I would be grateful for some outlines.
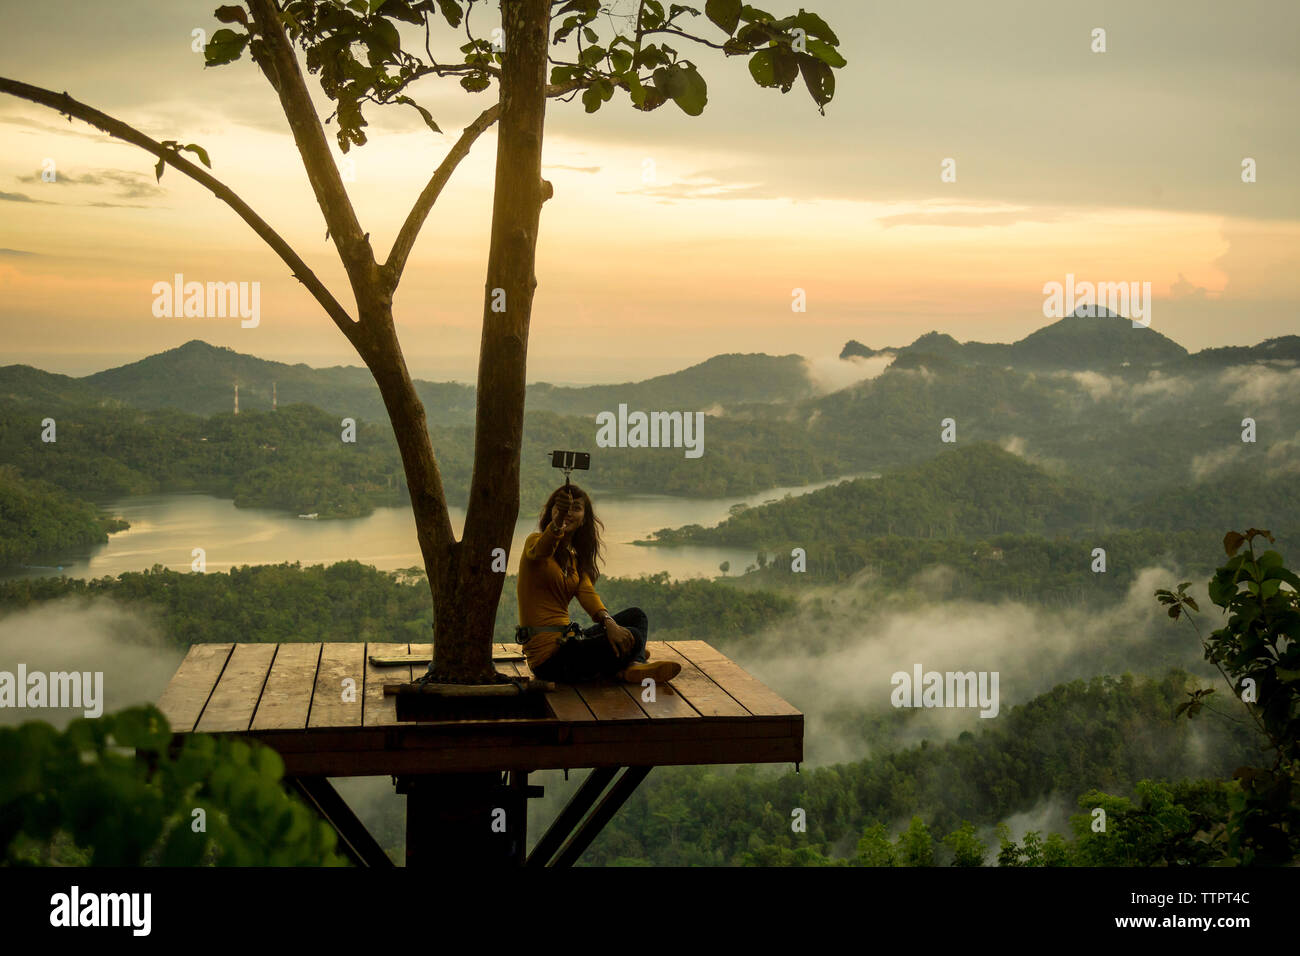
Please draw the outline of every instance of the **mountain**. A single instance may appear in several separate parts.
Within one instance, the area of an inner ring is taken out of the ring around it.
[[[1106,369],[1128,366],[1149,367],[1182,361],[1189,355],[1186,349],[1151,328],[1134,328],[1130,319],[1100,308],[1094,317],[1081,307],[1076,313],[1040,329],[1013,343],[959,342],[950,335],[934,331],[924,334],[904,348],[874,350],[852,339],[844,346],[840,358],[895,352],[900,369],[927,366],[927,359],[937,359],[947,365],[984,365],[1011,366],[1025,370],[1065,370]],[[1288,356],[1300,351],[1300,347],[1289,343],[1280,347]]]
[[[1111,313],[1104,309],[1097,310],[1103,314],[1093,317],[1077,312],[1030,334],[1010,347],[1012,361],[1016,366],[1065,369],[1096,369],[1127,365],[1152,366],[1180,360],[1189,355],[1186,349],[1150,327],[1134,327],[1130,319]]]
[[[0,399],[31,402],[51,405],[67,402],[82,404],[94,403],[103,400],[104,396],[85,384],[84,380],[17,364],[0,367]]]
[[[1254,346],[1237,346],[1209,348],[1188,356],[1186,363],[1189,368],[1216,368],[1260,362],[1300,363],[1300,336],[1288,335],[1266,340]]]
[[[369,421],[387,421],[382,399],[368,369],[358,366],[338,366],[316,369],[301,363],[291,365],[237,352],[230,348],[213,346],[198,339],[123,366],[95,373],[80,380],[100,395],[108,396],[137,407],[151,409],[171,408],[205,416],[232,410],[235,385],[238,381],[240,410],[270,410],[274,385],[278,406],[304,402],[334,414]],[[430,424],[467,424],[474,419],[474,389],[460,384],[416,381],[416,389],[427,409]]]
[[[238,382],[241,411],[270,410],[274,388],[277,404],[306,403],[336,415],[367,421],[387,421],[386,409],[369,370],[360,366],[313,367],[267,360],[194,339],[184,345],[78,379],[21,365],[0,368],[0,399],[77,404],[115,402],[150,410],[169,408],[204,416],[229,412],[234,404],[234,385]],[[637,382],[579,387],[537,383],[527,387],[527,411],[550,411],[558,414],[588,416],[627,403],[632,410],[703,410],[719,405],[799,401],[814,394],[803,357],[797,355],[733,354],[718,355],[686,369]],[[466,384],[414,380],[431,426],[472,425],[475,413],[475,388]]]
[[[630,409],[704,409],[717,405],[795,401],[810,397],[813,391],[803,357],[793,354],[783,356],[732,353],[715,356],[703,362],[679,371],[632,383],[578,387],[562,387],[541,383],[528,386],[526,405],[529,410],[548,410],[562,413],[587,415],[607,410],[616,411],[618,403],[627,403]]]
[[[847,359],[857,357],[870,358],[887,354],[896,354],[899,349],[892,347],[886,347],[879,349],[874,349],[864,345],[856,340],[851,339],[846,343],[839,356],[840,359]]]

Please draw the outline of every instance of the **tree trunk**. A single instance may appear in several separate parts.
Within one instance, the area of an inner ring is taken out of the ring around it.
[[[504,39],[494,200],[477,389],[474,468],[463,538],[439,553],[436,536],[422,523],[446,512],[432,505],[443,495],[422,409],[398,352],[400,369],[390,369],[393,399],[380,383],[402,452],[435,608],[435,650],[429,672],[433,680],[449,683],[484,683],[497,679],[490,653],[504,575],[491,569],[493,550],[500,547],[509,553],[518,512],[528,333],[535,282],[534,266],[541,206],[549,194],[540,177],[546,94],[545,74],[549,19],[548,0],[506,0],[501,4]],[[370,366],[378,381],[382,371]],[[390,353],[386,343],[380,356]]]

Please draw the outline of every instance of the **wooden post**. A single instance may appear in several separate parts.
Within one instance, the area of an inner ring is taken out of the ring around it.
[[[492,868],[522,866],[526,851],[527,813],[527,773],[503,772],[398,776],[396,780],[397,792],[407,795],[406,866],[411,867],[457,867]]]

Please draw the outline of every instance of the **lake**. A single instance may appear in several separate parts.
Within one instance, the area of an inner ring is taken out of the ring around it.
[[[193,548],[204,548],[207,571],[224,571],[236,566],[300,561],[305,566],[353,559],[386,571],[423,565],[417,544],[413,515],[409,507],[380,508],[365,518],[310,520],[267,509],[235,508],[232,501],[203,494],[160,494],[122,498],[105,504],[105,510],[130,522],[131,529],[111,535],[108,542],[87,553],[45,559],[41,565],[0,573],[3,578],[65,574],[71,577],[92,578],[143,570],[158,564],[180,571],[190,570]],[[719,564],[730,561],[730,575],[741,573],[756,560],[754,550],[719,547],[644,547],[630,543],[660,529],[691,524],[714,525],[727,517],[729,508],[739,501],[751,506],[788,494],[799,495],[857,476],[845,476],[815,484],[775,488],[745,497],[697,499],[657,495],[614,496],[591,489],[595,510],[605,527],[606,560],[602,572],[612,577],[632,577],[666,571],[675,579],[719,576]],[[530,502],[515,530],[508,569],[514,573],[525,537],[537,528]],[[463,529],[465,509],[451,508],[451,519],[458,537]]]

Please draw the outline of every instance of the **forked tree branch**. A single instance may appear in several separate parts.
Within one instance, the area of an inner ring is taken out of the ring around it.
[[[484,111],[466,128],[435,171],[408,214],[395,240],[383,270],[390,288],[396,288],[407,260],[421,229],[452,173],[468,154],[474,142],[498,120],[500,113],[500,102]],[[549,98],[561,96],[587,85],[585,81],[576,80],[561,84],[547,84],[545,95]]]
[[[408,214],[394,242],[388,258],[383,267],[390,288],[395,288],[400,280],[406,261],[413,247],[420,230],[452,173],[469,152],[476,139],[496,121],[500,113],[499,102],[485,110],[466,128],[435,171]]]
[[[127,124],[70,97],[66,92],[58,93],[0,76],[0,91],[56,110],[62,114],[81,120],[120,140],[136,145],[200,184],[229,206],[239,216],[271,247],[290,268],[294,277],[306,287],[355,346],[357,326],[349,314],[282,237],[232,190],[205,170]]]

